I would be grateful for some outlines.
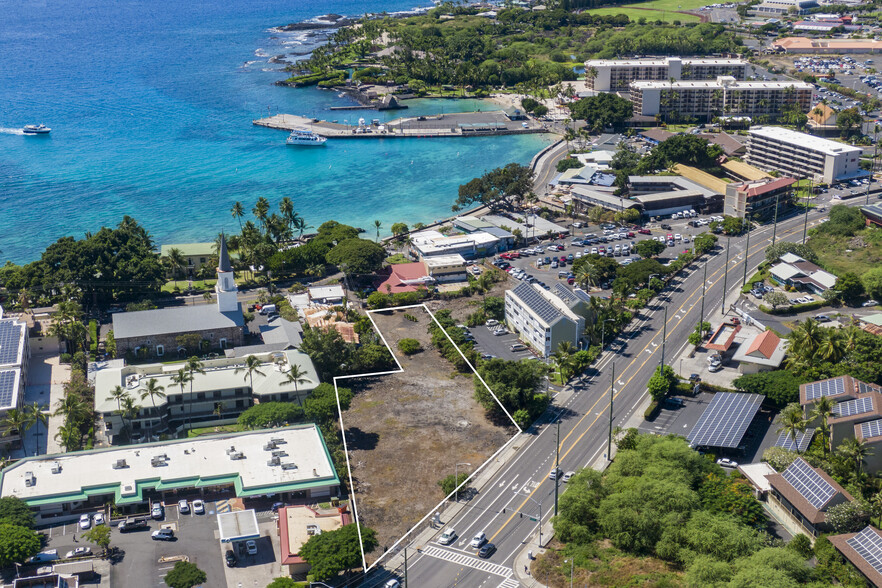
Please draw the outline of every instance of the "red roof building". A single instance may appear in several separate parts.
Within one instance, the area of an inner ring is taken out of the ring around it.
[[[384,294],[393,294],[403,292],[414,292],[421,288],[425,288],[427,283],[432,281],[427,268],[424,262],[414,262],[412,263],[394,264],[387,267],[379,272],[380,278],[376,286],[377,291]]]
[[[305,506],[289,506],[278,509],[277,531],[279,535],[281,564],[288,567],[289,575],[301,575],[307,573],[310,567],[299,555],[299,551],[302,546],[311,536],[325,532],[336,530],[352,523],[352,518],[346,506],[329,511],[317,511]]]

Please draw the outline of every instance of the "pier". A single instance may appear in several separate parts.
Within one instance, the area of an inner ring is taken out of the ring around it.
[[[531,120],[513,120],[502,110],[497,111],[462,113],[449,113],[437,115],[399,118],[387,122],[373,123],[371,118],[364,116],[364,124],[359,126],[357,116],[348,124],[343,124],[288,114],[280,114],[252,121],[254,125],[281,130],[290,131],[296,128],[306,129],[330,139],[338,139],[452,137],[487,136],[552,132],[546,125],[539,121]]]

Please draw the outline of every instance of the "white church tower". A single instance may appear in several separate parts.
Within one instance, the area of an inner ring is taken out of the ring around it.
[[[217,282],[215,286],[215,291],[217,299],[218,310],[222,313],[239,311],[239,305],[237,297],[237,287],[235,283],[233,270],[228,253],[225,237],[222,233],[219,248],[219,258],[217,270]]]

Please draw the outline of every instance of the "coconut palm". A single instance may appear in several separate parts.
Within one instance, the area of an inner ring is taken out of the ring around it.
[[[255,217],[264,225],[265,230],[270,206],[269,202],[266,198],[261,196],[258,199],[252,211]]]
[[[292,364],[290,368],[286,373],[284,384],[293,383],[295,388],[295,395],[297,396],[298,402],[302,405],[299,396],[298,384],[309,382],[310,380],[303,376],[307,376],[307,371],[301,369],[297,364]]]
[[[803,416],[802,409],[799,404],[794,403],[786,407],[781,414],[781,427],[776,431],[779,433],[786,432],[793,442],[797,453],[799,453],[798,440],[799,435],[803,433],[807,427],[807,423]]]
[[[168,252],[166,258],[166,262],[170,270],[171,270],[173,279],[176,287],[178,273],[184,269],[186,262],[180,249],[173,247]]]
[[[266,375],[260,371],[261,362],[255,355],[250,355],[245,358],[244,365],[235,369],[234,374],[239,373],[243,371],[247,373],[244,378],[248,380],[253,394],[254,391],[253,382],[253,374],[256,373],[260,375]]]
[[[833,410],[836,404],[830,397],[824,396],[817,400],[810,416],[812,420],[821,419],[821,430],[824,441],[824,455],[827,456],[830,448],[830,431],[828,419],[835,414]]]
[[[828,331],[822,340],[816,352],[816,357],[821,360],[836,363],[845,355],[845,347],[839,334],[833,331]]]
[[[192,411],[193,395],[193,383],[195,379],[194,373],[205,374],[205,371],[201,362],[196,356],[192,356],[186,361],[185,368],[189,376],[188,381],[190,385],[190,396],[188,404],[188,427],[189,429]]]
[[[244,217],[245,213],[243,205],[238,201],[236,201],[231,208],[231,213],[234,218],[238,220],[241,231],[242,225],[241,217]]]
[[[55,436],[66,452],[74,451],[80,449],[80,444],[81,434],[76,424],[66,422],[59,426]]]
[[[569,375],[572,365],[571,358],[574,351],[573,345],[568,341],[564,341],[558,345],[558,346],[550,355],[555,365],[558,370],[563,384],[567,383],[569,379]]]
[[[154,378],[150,378],[145,385],[145,388],[141,395],[141,400],[143,401],[149,397],[153,407],[153,412],[156,412],[155,400],[157,397],[161,399],[166,397],[163,386],[158,385],[158,381]],[[152,425],[152,417],[150,421]]]
[[[797,362],[807,362],[814,358],[824,339],[824,332],[819,326],[817,322],[812,319],[806,319],[797,326],[791,333],[789,337],[789,342],[788,351],[791,355],[791,359]]]
[[[1,435],[4,437],[10,436],[15,433],[18,433],[20,437],[23,453],[27,456],[25,437],[26,432],[32,424],[30,417],[24,409],[13,408],[8,410],[2,421],[3,430]]]
[[[110,398],[117,401],[118,407],[118,411],[122,411],[121,403],[122,399],[127,395],[127,391],[119,385],[118,385],[113,388],[109,394]]]
[[[36,402],[31,402],[33,403],[24,406],[24,410],[28,416],[29,422],[28,428],[41,424],[48,429],[48,420],[49,416],[47,412],[45,412],[42,406]]]
[[[289,230],[293,231],[295,228],[295,219],[300,217],[298,216],[294,209],[294,202],[287,196],[282,198],[279,205],[280,212],[285,223]]]
[[[375,219],[374,224],[376,231],[376,242],[380,241],[379,240],[380,230],[382,228],[382,224],[380,220],[376,220]]]
[[[192,381],[192,377],[185,367],[181,367],[175,372],[171,375],[171,379],[172,383],[179,386],[181,391],[182,400],[183,402],[184,391],[187,384]]]
[[[600,272],[594,264],[585,262],[581,267],[576,274],[576,281],[584,287],[592,287],[597,285],[600,280]]]
[[[127,393],[122,400],[122,407],[120,414],[123,420],[124,427],[128,432],[128,437],[131,441],[133,419],[139,415],[140,410],[140,406],[135,403],[134,397]]]
[[[873,450],[867,444],[865,440],[852,437],[844,440],[837,449],[837,453],[845,459],[853,462],[855,475],[857,477],[861,477],[862,469],[866,462],[865,458],[873,454]]]
[[[842,343],[845,351],[849,353],[853,352],[856,348],[858,342],[863,334],[863,330],[855,324],[852,324],[841,331],[842,339]]]

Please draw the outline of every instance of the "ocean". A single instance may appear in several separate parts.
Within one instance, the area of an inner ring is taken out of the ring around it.
[[[116,225],[124,215],[131,215],[149,230],[157,244],[211,240],[220,230],[239,231],[229,207],[238,200],[249,210],[260,195],[268,198],[275,208],[283,196],[291,197],[299,214],[313,227],[331,218],[373,231],[374,220],[380,220],[387,235],[392,222],[427,222],[450,215],[458,186],[490,169],[514,161],[526,164],[551,138],[541,135],[455,139],[412,139],[329,141],[324,148],[286,148],[284,132],[252,126],[252,119],[280,112],[332,119],[382,118],[497,108],[483,100],[416,100],[404,111],[328,111],[329,106],[351,104],[331,91],[278,87],[272,83],[287,76],[270,57],[305,52],[322,38],[305,32],[279,33],[271,28],[331,13],[354,16],[369,12],[406,10],[425,4],[417,0],[170,0],[160,3],[150,0],[0,0],[0,203],[0,249],[3,259],[20,263],[34,260],[54,240]],[[54,129],[48,137],[23,136],[19,129],[28,123],[43,123]]]

